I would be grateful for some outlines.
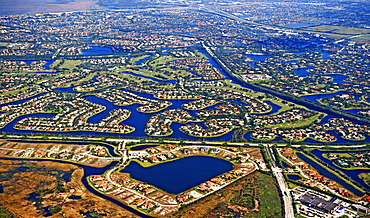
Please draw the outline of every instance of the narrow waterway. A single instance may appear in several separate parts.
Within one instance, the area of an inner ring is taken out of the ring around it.
[[[329,171],[314,161],[310,159],[304,155],[300,153],[297,153],[298,157],[304,161],[316,170],[317,170],[319,174],[332,180],[343,186],[343,187],[347,189],[351,192],[358,196],[362,196],[366,193],[357,189],[345,181]]]
[[[370,191],[370,186],[363,181],[363,180],[359,178],[359,174],[364,173],[370,173],[370,169],[357,169],[351,170],[343,169],[337,166],[331,161],[324,157],[323,154],[328,153],[357,153],[362,151],[323,151],[316,149],[310,152],[313,154],[321,160],[328,164],[330,166],[341,171],[364,187],[369,191]]]

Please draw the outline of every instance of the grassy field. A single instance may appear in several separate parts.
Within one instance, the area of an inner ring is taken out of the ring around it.
[[[365,183],[369,185],[370,183],[370,174],[368,173],[361,173],[363,174],[359,174],[359,178],[361,178]]]
[[[164,56],[161,56],[149,62],[150,67],[151,66],[155,69],[159,68],[157,67],[163,67],[160,65],[164,65],[169,62],[174,60],[183,59],[181,58],[175,58],[171,56],[167,55],[162,55]]]
[[[6,47],[10,44],[5,42],[0,42],[0,47]],[[0,217],[1,217],[1,216],[0,215]]]
[[[0,218],[12,218],[15,216],[10,215],[7,211],[0,207]]]
[[[221,190],[182,209],[172,217],[185,218],[204,217],[208,218],[215,217],[235,217],[264,218],[268,217],[273,218],[282,218],[282,209],[279,198],[278,189],[272,176],[264,174],[260,172],[256,172],[247,176],[227,187]]]
[[[59,67],[62,68],[72,69],[76,68],[76,66],[81,64],[84,61],[78,60],[65,60],[65,62]]]
[[[328,25],[322,25],[318,26],[310,27],[304,29],[304,30],[320,32],[324,32],[340,34],[351,35],[367,34],[370,33],[370,29],[354,28],[338,26]]]
[[[274,180],[272,176],[260,173],[255,176],[257,177],[258,182],[257,191],[257,195],[260,199],[260,203],[259,212],[255,214],[250,214],[250,216],[247,215],[246,217],[252,217],[256,218],[259,217],[263,218],[268,217],[282,217],[282,206],[279,199],[279,195],[277,187]]]
[[[353,41],[360,42],[367,41],[365,42],[370,42],[370,35],[365,35],[358,37],[350,39]]]
[[[315,121],[319,119],[320,114],[317,114],[317,115],[310,117],[306,119],[299,120],[292,123],[277,124],[271,125],[267,125],[266,128],[297,128],[309,125]]]

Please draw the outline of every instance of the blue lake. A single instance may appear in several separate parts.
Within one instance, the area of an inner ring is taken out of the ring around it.
[[[100,55],[113,54],[113,52],[110,48],[97,46],[92,46],[90,47],[92,48],[88,49],[82,51],[82,55]]]
[[[46,69],[50,69],[50,65],[54,63],[56,61],[54,60],[43,60],[41,61],[46,61],[46,63],[43,67]],[[29,65],[29,64],[33,64],[31,63],[35,61],[40,61],[38,60],[19,60],[17,61],[22,61]]]
[[[299,76],[302,77],[306,77],[310,75],[312,75],[312,73],[307,72],[308,69],[312,69],[316,67],[310,66],[308,66],[304,68],[297,68],[293,69],[293,72]]]
[[[309,26],[320,24],[322,23],[318,21],[309,21],[307,22],[303,22],[290,24],[284,25],[281,27],[290,28],[297,28]]]
[[[348,78],[348,76],[339,74],[329,74],[327,75],[323,75],[321,76],[325,76],[333,78],[333,82],[336,83],[348,83],[344,81],[344,80]]]
[[[345,188],[352,192],[356,195],[359,196],[363,196],[364,194],[365,193],[358,190],[344,181],[344,180],[335,175],[317,163],[308,158],[304,155],[300,153],[297,153],[298,157],[304,161],[308,164],[312,166],[315,170],[317,170],[319,174],[332,180],[337,182],[337,183],[341,185]],[[321,159],[324,157],[320,156],[322,157],[316,155],[316,152],[311,152],[314,154],[319,158]],[[324,160],[327,164],[331,166],[330,161],[326,160],[327,161]],[[354,179],[356,182],[355,178],[351,178]],[[364,186],[367,187],[369,186]]]
[[[57,91],[71,93],[75,93],[77,92],[72,89],[75,87],[59,87],[61,88],[56,88],[53,90]]]
[[[268,57],[272,57],[273,56],[265,55],[258,55],[248,54],[244,54],[248,57],[254,60],[250,62],[247,63],[250,65],[255,68],[259,68],[261,67],[255,64],[256,62],[265,61]]]
[[[298,175],[292,174],[288,174],[288,178],[292,180],[299,180],[302,178]]]
[[[185,191],[210,179],[233,169],[233,164],[227,161],[213,157],[201,156],[193,156],[191,157],[187,157],[173,161],[159,164],[154,166],[145,168],[141,166],[136,162],[132,162],[123,170],[120,172],[130,173],[132,178],[148,183],[170,193],[177,194]]]

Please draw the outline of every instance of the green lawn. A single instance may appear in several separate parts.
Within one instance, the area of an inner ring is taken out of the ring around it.
[[[359,177],[367,184],[370,184],[370,174],[368,173],[362,173],[360,175],[359,173]]]
[[[296,121],[292,123],[277,124],[271,125],[267,125],[266,128],[297,128],[309,125],[315,121],[319,119],[320,114],[317,114],[317,115],[310,117],[306,119],[301,119],[303,120]]]
[[[325,25],[319,25],[321,26],[317,26],[305,28],[305,30],[311,31],[324,32],[334,33],[338,34],[357,35],[362,34],[366,34],[370,33],[370,29],[357,28],[345,27],[341,26]]]
[[[365,35],[358,37],[350,39],[353,41],[368,41],[366,42],[370,41],[370,35]]]
[[[259,208],[259,212],[256,213],[254,212],[248,214],[244,217],[264,218],[268,217],[273,218],[283,217],[282,214],[282,208],[281,201],[279,197],[279,193],[277,187],[274,180],[272,176],[261,173],[257,173],[256,177],[258,181],[257,197],[259,198],[260,207]]]
[[[63,64],[60,67],[60,68],[64,68],[71,69],[71,70],[75,68],[76,68],[76,66],[81,64],[84,61],[78,60],[65,60]]]
[[[15,217],[11,215],[5,210],[3,209],[5,208],[0,207],[0,218],[11,218]]]

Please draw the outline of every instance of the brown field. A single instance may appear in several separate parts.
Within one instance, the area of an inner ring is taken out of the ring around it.
[[[5,193],[0,193],[0,204],[18,217],[26,218],[37,217],[42,217],[42,207],[48,207],[54,209],[54,214],[50,218],[63,217],[71,217],[75,218],[84,217],[83,213],[87,213],[91,215],[96,215],[96,217],[112,217],[119,218],[126,217],[128,218],[139,217],[134,214],[115,204],[107,200],[101,198],[89,192],[81,182],[83,172],[82,168],[72,165],[52,162],[18,161],[0,160],[0,183],[3,187]],[[30,193],[39,193],[38,201],[42,202],[38,206],[35,200],[26,200]],[[70,182],[67,182],[59,177],[69,171],[73,171]],[[72,195],[81,197],[81,199],[69,199]],[[22,169],[18,167],[27,167]]]
[[[282,218],[282,210],[276,185],[274,179],[270,176],[257,171],[228,186],[221,190],[182,209],[171,217],[186,218],[205,217],[209,218],[228,217],[251,217],[258,218],[256,217],[264,218],[268,217],[273,218]]]

